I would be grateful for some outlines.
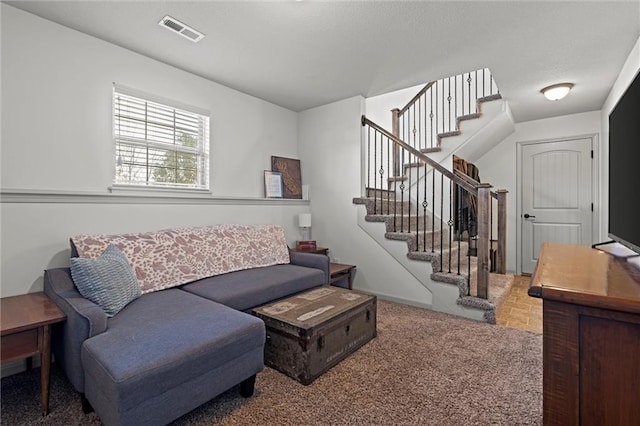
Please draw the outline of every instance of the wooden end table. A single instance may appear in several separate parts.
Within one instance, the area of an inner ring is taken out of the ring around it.
[[[0,298],[0,335],[2,339],[2,344],[0,348],[0,362],[3,363],[31,357],[36,354],[40,354],[41,370],[41,401],[42,415],[46,416],[48,412],[51,356],[51,325],[64,321],[66,317],[53,302],[42,291],[23,295]]]
[[[308,250],[296,249],[298,248],[293,248],[290,250],[297,252],[308,253],[319,254],[328,255],[329,248],[323,247],[318,246],[316,249]]]
[[[342,280],[346,278],[348,279],[348,289],[352,290],[353,283],[356,267],[355,265],[351,265],[335,263],[330,263],[330,283],[331,285]]]

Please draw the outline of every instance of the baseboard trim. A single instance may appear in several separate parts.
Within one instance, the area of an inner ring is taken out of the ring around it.
[[[414,300],[406,299],[393,296],[369,290],[365,290],[365,292],[371,294],[376,295],[378,299],[401,304],[422,308],[426,309],[433,310],[431,304],[422,303]]]
[[[26,359],[22,359],[4,364],[0,367],[0,377],[3,378],[26,371]],[[35,368],[40,366],[39,357],[34,357],[32,367]]]

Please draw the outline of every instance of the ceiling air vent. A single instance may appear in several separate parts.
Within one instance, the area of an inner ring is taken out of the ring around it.
[[[205,36],[204,34],[168,15],[160,20],[159,25],[168,29],[190,40],[195,43],[201,40]]]

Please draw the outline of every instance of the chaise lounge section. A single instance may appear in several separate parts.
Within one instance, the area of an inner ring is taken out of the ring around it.
[[[323,255],[289,252],[282,228],[272,225],[219,225],[214,227],[186,228],[141,234],[82,236],[72,238],[72,253],[99,261],[110,246],[117,246],[126,257],[140,287],[140,295],[127,302],[119,311],[111,316],[99,305],[82,295],[72,273],[75,264],[72,258],[72,268],[58,268],[45,271],[45,291],[67,315],[67,321],[55,330],[53,353],[75,388],[83,397],[83,408],[93,408],[105,425],[166,424],[238,384],[243,396],[252,396],[256,374],[264,368],[265,327],[261,320],[246,312],[255,307],[314,287],[329,284],[329,258]],[[174,285],[166,284],[168,274]],[[170,260],[162,264],[162,256]]]

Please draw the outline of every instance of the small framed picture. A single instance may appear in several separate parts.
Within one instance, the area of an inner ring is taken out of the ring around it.
[[[268,171],[266,169],[264,172],[265,196],[267,198],[283,198],[283,185],[282,174],[279,172]]]

